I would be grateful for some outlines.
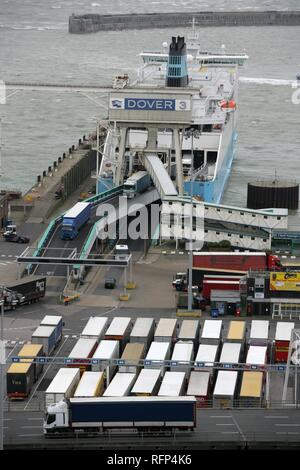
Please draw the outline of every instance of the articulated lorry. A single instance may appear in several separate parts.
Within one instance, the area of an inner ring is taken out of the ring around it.
[[[82,226],[90,219],[91,213],[91,204],[86,202],[78,202],[69,210],[65,213],[63,217],[62,222],[60,233],[60,238],[63,240],[72,240],[77,237],[79,231]]]
[[[15,309],[16,307],[32,303],[37,302],[45,296],[46,288],[46,278],[38,278],[30,277],[24,279],[9,286],[0,286],[0,297],[4,299],[4,309],[7,310]]]
[[[125,196],[128,198],[133,198],[139,193],[145,192],[148,187],[149,187],[151,183],[151,179],[149,174],[145,171],[138,171],[132,175],[124,182],[123,191],[123,196]]]
[[[48,406],[43,425],[44,435],[47,436],[56,433],[61,435],[80,430],[84,432],[101,432],[110,428],[128,428],[141,430],[157,428],[163,429],[168,428],[193,429],[196,425],[196,399],[193,397],[158,397],[152,396],[132,397],[118,397],[72,398]]]

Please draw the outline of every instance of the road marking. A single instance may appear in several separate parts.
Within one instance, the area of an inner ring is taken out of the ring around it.
[[[216,423],[216,426],[235,426],[235,424],[233,423]]]
[[[269,419],[276,419],[274,418],[281,419],[285,419],[290,417],[286,416],[275,416],[271,415],[273,416],[264,416],[264,418]]]
[[[0,261],[0,265],[6,266],[6,263],[1,263]]]
[[[10,418],[4,418],[4,421],[12,421],[12,419]]]
[[[26,434],[18,435],[18,437],[32,437],[43,436],[42,432],[41,434]]]
[[[46,375],[48,371],[52,364],[50,363],[46,369],[44,373],[45,374],[42,374],[40,379],[37,384],[35,389],[32,393],[32,394],[25,407],[24,408],[25,411],[27,408],[27,407],[35,394],[40,384]],[[57,351],[54,357],[57,357],[58,355],[58,354],[64,345],[66,343],[67,339],[65,339],[58,350]]]
[[[221,432],[221,434],[239,434],[239,432],[237,431],[223,431],[225,432]]]
[[[300,427],[300,424],[281,424],[283,423],[277,424],[276,422],[275,426],[289,426]]]
[[[288,435],[286,434],[291,435],[299,435],[300,433],[298,432],[276,432],[276,434],[281,435]]]
[[[243,438],[246,443],[246,439],[240,427],[237,422],[233,416],[231,416],[233,421],[235,424],[239,432]]]
[[[226,418],[230,418],[231,420],[232,417],[227,415],[225,416],[216,416],[213,415],[209,417],[212,418],[221,418],[225,419]]]
[[[29,420],[33,420],[31,421],[35,420],[38,420],[43,421],[43,418],[42,417],[36,418],[34,418],[30,417],[32,418],[26,418]]]
[[[41,426],[21,426],[21,429],[33,429],[34,428],[41,429]]]

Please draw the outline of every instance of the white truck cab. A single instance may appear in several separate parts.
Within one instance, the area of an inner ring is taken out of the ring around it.
[[[69,429],[69,412],[68,405],[66,401],[62,400],[60,402],[49,405],[46,412],[43,423],[43,428],[44,434],[49,434],[47,433],[55,432],[55,430],[63,431]]]

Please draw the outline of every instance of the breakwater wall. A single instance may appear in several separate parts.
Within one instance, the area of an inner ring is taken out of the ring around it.
[[[190,27],[194,17],[197,27],[216,26],[274,26],[278,25],[287,26],[293,26],[300,25],[300,10],[296,11],[247,11],[225,12],[188,12],[138,14],[104,15],[97,14],[73,15],[69,17],[69,32],[76,34],[91,33],[101,31],[131,29],[135,29],[173,27]]]

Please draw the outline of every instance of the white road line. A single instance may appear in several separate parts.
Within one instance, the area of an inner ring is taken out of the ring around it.
[[[12,419],[10,418],[4,418],[4,421],[12,421]]]
[[[235,426],[235,424],[233,423],[216,423],[216,426]]]
[[[24,429],[33,429],[34,428],[41,429],[41,426],[22,426],[19,428]]]
[[[281,435],[288,435],[286,434],[291,435],[299,435],[300,433],[298,432],[276,432],[276,434]]]
[[[25,411],[27,408],[27,407],[35,394],[40,384],[46,375],[48,371],[52,364],[50,363],[43,374],[42,375],[39,381],[36,386],[35,390],[33,391],[31,396],[26,405],[24,408]],[[64,345],[67,340],[68,339],[65,339],[58,350],[57,351],[54,357],[58,356],[58,354]]]
[[[31,417],[26,419],[33,421],[36,420],[43,421],[43,418],[42,417],[38,418],[33,418]]]
[[[6,266],[6,263],[1,263],[0,261],[0,265]]]
[[[273,416],[264,416],[264,418],[269,419],[276,419],[274,418],[279,419],[285,419],[290,417],[288,416],[275,416],[271,415]]]
[[[279,423],[281,424],[276,423],[275,426],[283,426],[288,427],[286,426],[300,427],[300,424],[285,424]]]
[[[43,436],[42,432],[41,434],[23,434],[17,436],[19,437],[32,437]]]
[[[225,432],[221,432],[221,434],[239,434],[239,432],[237,431],[223,431]]]
[[[233,417],[227,415],[225,416],[217,416],[211,415],[210,418],[225,418],[223,419],[227,418],[231,418],[230,419]]]
[[[246,441],[246,439],[240,427],[234,417],[233,415],[232,418],[232,419],[236,426],[238,430],[242,437],[243,437],[244,441]]]

